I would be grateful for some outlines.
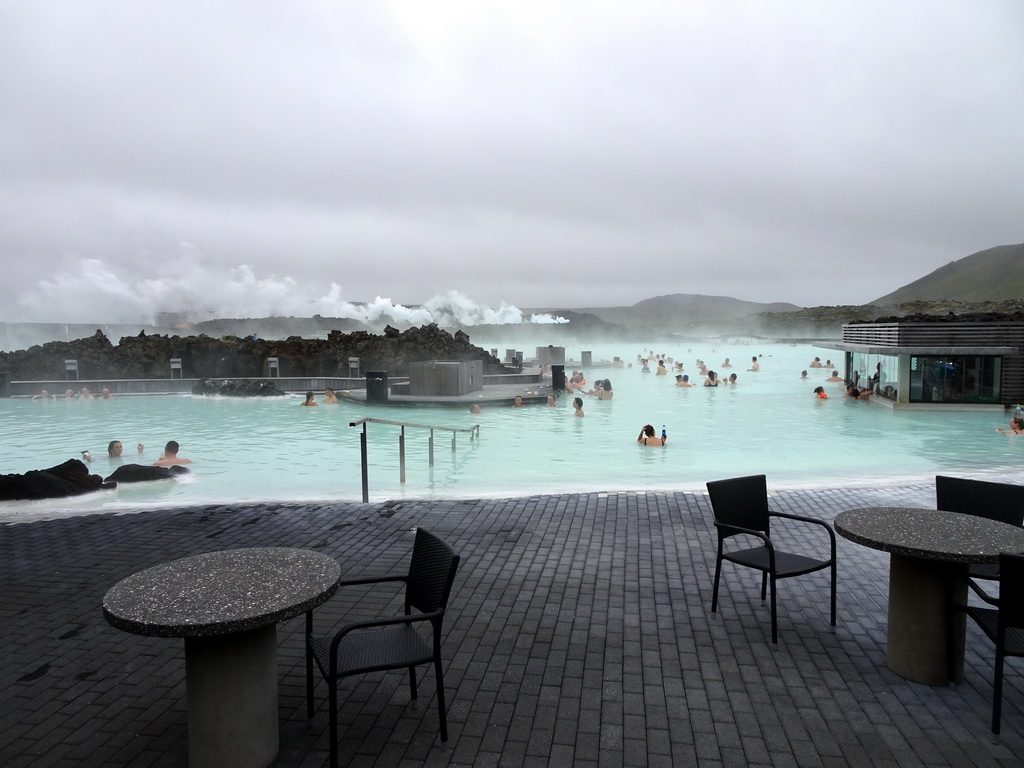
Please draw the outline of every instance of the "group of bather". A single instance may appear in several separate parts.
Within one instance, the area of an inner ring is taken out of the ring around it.
[[[322,401],[325,404],[336,404],[339,402],[334,390],[331,388],[325,388],[325,395]],[[304,406],[317,406],[320,404],[315,401],[315,396],[313,391],[307,391],[304,401],[299,405]]]
[[[178,456],[180,446],[177,441],[171,440],[166,443],[163,453],[160,458],[153,462],[152,466],[163,467],[178,466],[192,463],[190,459]],[[123,443],[119,440],[112,440],[108,443],[107,458],[118,463],[122,458],[123,452]],[[89,462],[94,460],[88,450],[81,452],[83,460]],[[145,448],[143,443],[137,443],[137,455],[142,458]]]
[[[83,386],[77,395],[72,389],[66,389],[62,399],[68,400],[86,400],[97,399],[91,392],[87,386]],[[39,394],[32,397],[33,400],[40,400],[61,399],[55,395],[51,395],[46,389],[42,389]],[[98,399],[112,399],[113,396],[108,388],[104,387],[98,397]]]

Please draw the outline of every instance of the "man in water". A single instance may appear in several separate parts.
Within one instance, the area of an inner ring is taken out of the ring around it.
[[[164,454],[162,458],[154,462],[153,466],[162,466],[164,467],[176,465],[190,464],[191,460],[187,458],[182,458],[177,455],[180,447],[178,443],[172,440],[167,443],[164,450]]]

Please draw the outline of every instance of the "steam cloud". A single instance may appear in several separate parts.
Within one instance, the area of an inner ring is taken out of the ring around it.
[[[520,309],[504,302],[497,308],[479,305],[455,289],[427,301],[421,306],[408,307],[379,296],[369,303],[353,303],[342,298],[342,287],[330,282],[325,294],[316,286],[303,286],[288,276],[259,278],[247,264],[221,271],[187,259],[174,262],[174,274],[132,281],[122,278],[98,258],[80,259],[74,272],[65,272],[43,280],[17,298],[21,316],[7,320],[28,322],[152,324],[159,313],[184,313],[193,321],[221,318],[251,318],[275,316],[309,317],[314,315],[354,319],[375,327],[390,321],[414,326],[433,322],[446,327],[491,324],[568,324],[568,319],[547,314],[524,315]]]

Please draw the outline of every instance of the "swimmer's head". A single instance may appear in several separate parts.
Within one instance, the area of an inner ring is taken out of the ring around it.
[[[687,381],[689,380],[689,376],[687,375],[683,375],[682,378],[683,381]]]
[[[115,458],[122,456],[123,446],[120,440],[112,440],[108,445],[108,457]]]

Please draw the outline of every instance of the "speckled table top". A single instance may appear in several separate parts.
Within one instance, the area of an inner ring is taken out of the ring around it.
[[[310,550],[294,548],[270,547],[220,551],[188,557],[148,568],[118,582],[106,594],[103,600],[103,612],[108,621],[119,629],[137,634],[167,637],[192,637],[218,635],[255,629],[299,615],[325,602],[338,588],[341,567],[332,557]]]
[[[834,529],[844,537],[859,544],[883,551],[917,558],[963,563],[997,562],[1000,552],[1024,552],[1024,528],[972,515],[925,509],[889,507],[873,507],[846,510],[835,517]]]

